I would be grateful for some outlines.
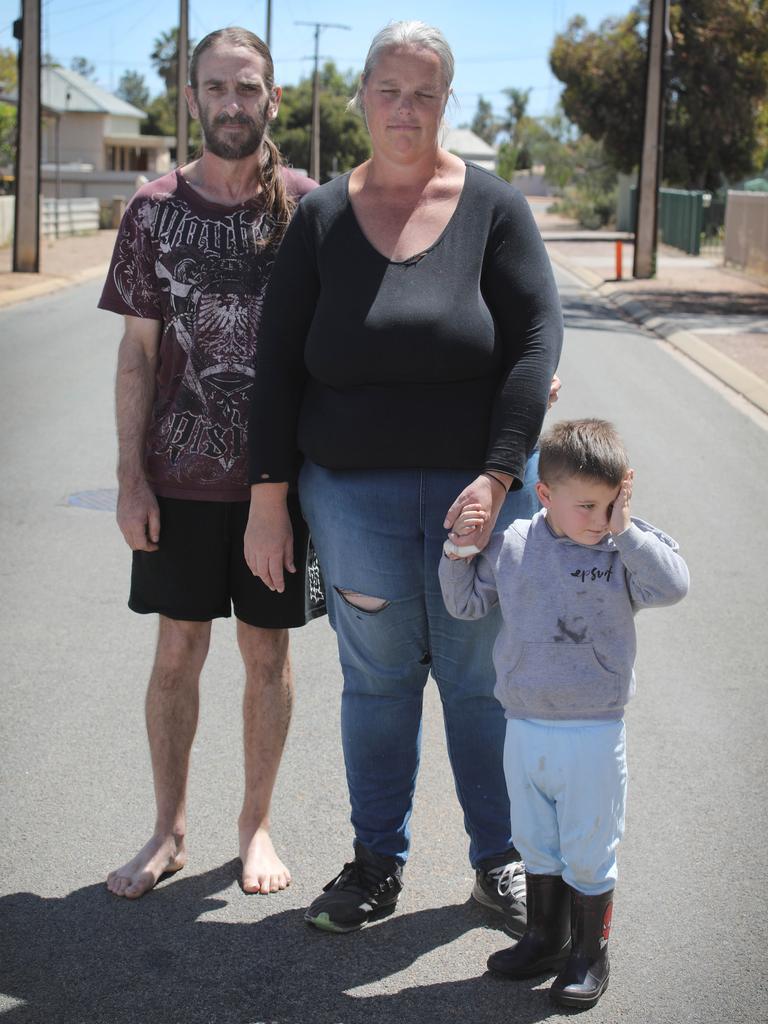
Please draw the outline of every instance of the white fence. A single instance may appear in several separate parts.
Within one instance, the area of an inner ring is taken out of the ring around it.
[[[726,262],[732,263],[748,271],[752,271],[768,277],[768,194],[729,190],[727,200],[725,223],[724,257]]]
[[[0,247],[10,244],[13,236],[14,224],[15,198],[12,196],[2,195],[0,198]]]
[[[99,229],[100,202],[98,198],[52,199],[41,197],[40,215],[41,219],[40,232],[43,238],[58,237],[96,231]],[[11,196],[0,196],[0,246],[11,244],[13,238],[15,197]]]
[[[147,180],[154,180],[160,176],[160,172],[129,172],[82,170],[64,166],[60,168],[58,173],[48,165],[41,168],[41,192],[47,197],[58,196],[68,198],[77,198],[94,197],[102,201],[110,201],[113,197],[120,196],[126,200],[131,198],[139,186]]]
[[[99,214],[100,206],[98,198],[59,199],[61,200],[44,198],[41,204],[41,237],[54,237],[94,231],[99,230]]]

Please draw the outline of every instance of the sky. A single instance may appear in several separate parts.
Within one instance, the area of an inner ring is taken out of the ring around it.
[[[581,13],[594,28],[605,18],[626,15],[633,0],[465,0],[461,2],[429,0],[346,2],[339,0],[272,0],[272,47],[278,84],[294,84],[311,73],[315,30],[296,21],[338,23],[350,29],[324,28],[320,38],[320,57],[333,59],[341,71],[360,71],[372,36],[390,20],[417,18],[440,27],[451,45],[457,62],[454,92],[459,104],[448,114],[453,125],[471,121],[480,94],[490,101],[498,114],[504,112],[504,87],[531,88],[528,112],[534,117],[550,114],[556,106],[561,87],[548,68],[548,52],[556,33],[563,30],[572,17]],[[148,59],[155,38],[178,22],[177,0],[43,0],[43,50],[67,67],[73,57],[84,56],[96,67],[96,78],[106,88],[114,91],[125,69],[142,73],[153,96],[163,88]],[[190,35],[195,40],[224,25],[240,25],[266,36],[266,0],[189,0]],[[0,48],[15,48],[11,25],[21,11],[21,0],[0,0]]]

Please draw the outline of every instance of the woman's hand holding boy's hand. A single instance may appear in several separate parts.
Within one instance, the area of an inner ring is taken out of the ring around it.
[[[489,519],[489,515],[478,502],[474,502],[464,506],[454,523],[448,539],[459,550],[449,550],[450,545],[446,545],[444,550],[447,557],[454,560],[464,557],[473,557],[477,550],[474,540],[468,538],[470,534],[477,536],[476,532],[482,529]],[[462,554],[461,549],[466,548],[472,552],[468,555]]]
[[[448,511],[443,525],[449,532],[448,537],[453,543],[464,546],[472,545],[481,551],[489,543],[499,512],[506,496],[506,482],[501,482],[501,473],[495,481],[485,474],[481,474],[461,492]],[[473,509],[473,522],[466,521],[464,534],[457,533],[456,526],[465,509]]]
[[[609,522],[609,530],[611,534],[621,534],[631,525],[631,512],[630,508],[634,475],[634,470],[629,469],[621,485],[617,498],[614,500]]]

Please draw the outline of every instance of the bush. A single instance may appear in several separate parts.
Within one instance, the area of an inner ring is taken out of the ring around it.
[[[552,212],[559,212],[578,221],[580,227],[589,230],[596,230],[615,222],[617,198],[615,190],[604,192],[583,189],[576,186],[571,186],[565,190],[564,194],[552,208]]]

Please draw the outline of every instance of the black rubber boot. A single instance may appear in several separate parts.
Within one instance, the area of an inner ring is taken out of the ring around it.
[[[490,956],[487,962],[490,971],[514,979],[532,977],[560,967],[568,957],[571,941],[571,915],[570,890],[559,875],[530,874],[526,872],[527,928],[520,940],[510,948],[498,951]]]
[[[597,896],[588,896],[572,890],[571,899],[571,921],[572,947],[569,959],[551,986],[550,997],[557,1005],[587,1009],[595,1005],[607,987],[609,979],[609,963],[607,947],[611,923],[613,902],[613,890]]]

